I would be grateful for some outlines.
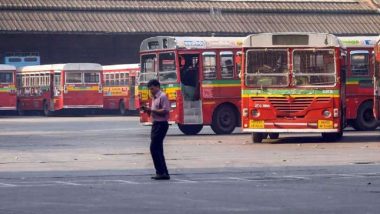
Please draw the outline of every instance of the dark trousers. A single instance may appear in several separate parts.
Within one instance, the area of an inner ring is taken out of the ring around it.
[[[169,127],[168,122],[164,121],[166,122],[154,122],[152,126],[151,133],[151,139],[150,150],[156,171],[156,174],[161,174],[159,175],[165,174],[169,175],[166,164],[163,147],[163,142]]]

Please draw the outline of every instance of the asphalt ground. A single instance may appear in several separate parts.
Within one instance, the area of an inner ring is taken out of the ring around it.
[[[298,135],[282,135],[280,140],[270,140],[261,144],[252,144],[249,134],[240,133],[238,129],[231,135],[214,135],[208,126],[198,136],[183,136],[176,126],[171,126],[165,142],[165,152],[172,179],[168,181],[156,181],[149,179],[154,170],[149,153],[149,127],[140,126],[136,117],[101,116],[67,117],[22,117],[2,116],[0,122],[0,213],[380,213],[380,130],[369,132],[358,132],[348,129],[342,141],[337,143],[325,143],[318,134]]]

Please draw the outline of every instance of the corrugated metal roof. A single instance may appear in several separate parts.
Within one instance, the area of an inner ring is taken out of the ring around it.
[[[144,33],[199,34],[218,33],[241,34],[261,32],[310,31],[326,32],[338,34],[378,34],[378,27],[380,23],[380,15],[376,6],[368,1],[355,0],[315,1],[286,0],[272,1],[178,1],[153,1],[101,0],[0,0],[0,32],[25,32],[48,33]]]

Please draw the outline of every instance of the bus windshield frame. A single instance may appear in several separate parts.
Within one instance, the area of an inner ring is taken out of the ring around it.
[[[296,87],[335,87],[337,84],[336,54],[335,49],[292,49],[292,81],[292,85]],[[304,53],[312,53],[307,56],[308,60],[301,61],[301,56],[297,57],[297,52]],[[316,54],[318,53],[322,53],[324,52],[329,52],[326,54]],[[324,57],[329,55],[332,57]],[[295,62],[298,58],[299,62]],[[322,80],[327,79],[324,81]]]
[[[157,71],[156,67],[157,59],[157,54],[155,53],[148,53],[140,55],[140,68],[141,68],[139,76],[139,83],[146,83],[151,79],[157,79]],[[152,60],[152,65],[150,65],[149,70],[148,72],[146,69],[146,65],[148,65],[144,59],[145,56],[148,59]]]
[[[0,74],[0,84],[10,84],[14,83],[14,72],[10,71],[1,71]],[[8,79],[9,77],[10,75],[10,80]],[[6,76],[9,75],[8,77]],[[8,80],[10,81],[7,81]]]
[[[289,73],[290,75],[289,62],[289,53],[287,49],[265,49],[261,48],[259,49],[251,49],[246,51],[246,59],[245,78],[244,82],[247,87],[260,87],[258,88],[267,87],[279,87],[284,88],[290,85]],[[251,57],[255,58],[261,57],[261,60],[256,60],[261,64],[254,64],[250,62],[254,60],[249,58]],[[256,56],[251,56],[251,54],[256,54],[254,53],[261,54]]]
[[[177,53],[174,51],[166,51],[164,52],[159,52],[158,55],[158,78],[161,84],[162,83],[174,83],[178,81],[177,66]],[[171,59],[167,59],[161,60],[162,57],[161,56],[166,54],[172,54],[173,57]],[[171,60],[174,64],[174,68],[168,66],[173,66],[173,64],[168,64]],[[168,69],[164,67],[166,65],[168,67],[170,68]],[[166,60],[166,64],[162,63]]]

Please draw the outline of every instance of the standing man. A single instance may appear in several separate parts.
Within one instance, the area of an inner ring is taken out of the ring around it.
[[[142,105],[142,109],[150,115],[153,123],[151,131],[151,139],[150,150],[156,171],[156,175],[151,178],[157,180],[169,180],[170,178],[167,168],[164,155],[163,145],[163,141],[165,137],[168,130],[168,121],[169,117],[170,105],[169,101],[167,97],[160,89],[160,84],[158,80],[153,79],[149,81],[147,85],[153,97],[152,102],[151,108]]]

